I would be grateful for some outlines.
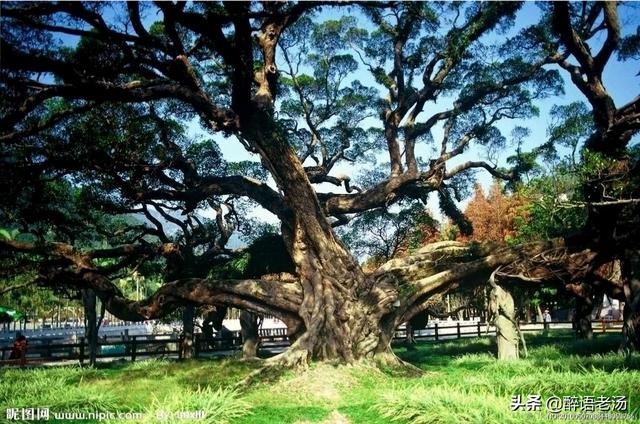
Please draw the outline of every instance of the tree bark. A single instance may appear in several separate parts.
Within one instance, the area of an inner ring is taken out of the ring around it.
[[[539,304],[537,305],[536,306],[536,321],[541,323],[544,322],[544,318],[542,310]]]
[[[117,287],[91,263],[91,252],[83,253],[61,244],[46,246],[0,242],[13,250],[39,252],[48,247],[55,249],[48,255],[63,258],[71,264],[69,268],[52,270],[42,278],[51,286],[64,285],[93,289],[110,312],[124,320],[137,321],[159,318],[188,303],[199,305],[227,305],[260,314],[274,315],[286,323],[293,340],[291,348],[283,355],[274,359],[275,365],[292,366],[307,364],[312,359],[351,362],[364,358],[394,358],[389,345],[397,326],[428,309],[428,300],[436,294],[444,294],[453,288],[484,283],[492,268],[503,266],[501,274],[513,280],[537,284],[547,279],[562,280],[575,274],[572,263],[580,259],[574,268],[583,271],[585,261],[592,260],[593,253],[580,251],[571,255],[571,261],[567,262],[566,248],[563,239],[532,243],[516,247],[470,246],[455,242],[448,242],[426,247],[411,257],[393,259],[370,275],[365,276],[355,260],[335,237],[332,230],[308,216],[316,209],[311,208],[305,213],[295,213],[283,226],[283,237],[296,267],[298,281],[248,280],[214,280],[199,278],[183,279],[166,283],[151,296],[143,301],[128,300]],[[535,274],[522,275],[517,269],[505,275],[507,267],[522,260]],[[539,259],[546,251],[553,251],[557,261],[532,262],[533,258]],[[305,211],[303,205],[298,205],[295,209]],[[287,200],[294,204],[299,200]]]
[[[591,320],[591,316],[593,311],[593,300],[591,296],[587,296],[583,297],[576,297],[576,305],[574,319],[573,318],[577,338],[591,340],[593,337],[593,332]]]
[[[407,347],[410,348],[416,343],[413,334],[413,327],[411,321],[412,320],[410,320],[405,323],[405,340],[404,342]]]
[[[292,345],[283,361],[288,365],[308,362],[312,359],[336,359],[346,362],[352,362],[363,357],[372,356],[379,351],[390,351],[390,339],[392,331],[380,325],[383,315],[390,310],[394,299],[372,284],[354,258],[337,238],[330,225],[304,169],[286,137],[266,112],[256,111],[246,120],[242,120],[245,137],[253,142],[262,156],[263,162],[270,171],[283,194],[285,202],[291,212],[291,217],[283,223],[283,235],[289,250],[302,286],[303,298],[298,313],[304,324],[306,330]]]
[[[625,253],[625,259],[623,262],[622,271],[625,299],[625,304],[623,312],[623,341],[620,349],[625,352],[636,351],[640,351],[640,254],[640,250],[627,250]]]
[[[241,311],[240,316],[241,333],[243,342],[243,346],[242,350],[244,359],[249,359],[256,358],[257,356],[260,343],[259,332],[259,316],[247,311]]]
[[[89,348],[89,363],[93,368],[96,364],[98,345],[98,322],[96,310],[96,293],[91,289],[82,289],[81,292],[85,317],[85,335]]]
[[[180,359],[191,359],[194,355],[194,327],[195,305],[186,305],[183,310],[182,318],[183,324],[183,328],[182,339],[180,347]]]
[[[407,321],[407,333],[406,344],[415,344],[415,340],[413,336],[413,330],[417,330],[426,328],[429,318],[429,314],[427,311],[417,314]]]
[[[489,304],[490,308],[490,316],[492,316],[497,333],[498,359],[504,360],[519,359],[519,341],[518,330],[516,326],[514,302],[510,293],[500,286],[495,285],[491,291]]]

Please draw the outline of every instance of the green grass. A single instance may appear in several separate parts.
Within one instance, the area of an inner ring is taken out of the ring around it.
[[[529,358],[501,363],[494,358],[495,344],[488,338],[421,344],[412,349],[398,348],[397,355],[426,371],[421,376],[411,377],[383,371],[365,364],[346,367],[318,363],[302,374],[287,373],[276,382],[259,384],[237,390],[232,387],[261,365],[259,361],[248,362],[231,359],[185,361],[155,360],[104,365],[94,369],[63,367],[44,369],[0,369],[0,413],[8,408],[49,407],[52,411],[141,412],[146,417],[135,422],[148,423],[157,422],[158,413],[168,415],[182,411],[207,411],[206,420],[196,421],[204,423],[380,423],[545,423],[545,412],[510,411],[512,395],[541,394],[543,401],[552,396],[627,396],[630,411],[640,418],[640,355],[623,356],[615,353],[620,335],[599,335],[594,341],[576,341],[570,333],[556,333],[552,336],[528,335]],[[190,422],[181,418],[161,422]]]

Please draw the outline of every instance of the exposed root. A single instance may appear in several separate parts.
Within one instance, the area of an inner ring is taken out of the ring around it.
[[[294,345],[282,353],[271,358],[264,360],[264,366],[254,371],[234,386],[239,389],[262,383],[275,381],[288,371],[303,370],[308,368],[310,355],[308,351],[304,349],[294,347]]]
[[[272,366],[290,369],[305,369],[308,367],[311,356],[310,352],[303,348],[297,348],[295,344],[282,353],[266,360],[267,366]]]
[[[392,352],[382,352],[375,355],[373,359],[376,366],[381,369],[394,375],[399,375],[409,377],[419,377],[423,375],[424,371],[417,367],[401,359]]]
[[[240,362],[245,363],[250,363],[260,364],[265,362],[265,359],[258,357],[252,357],[246,358],[241,356],[234,358]]]
[[[276,381],[289,372],[303,372],[309,369],[311,358],[310,352],[306,348],[294,345],[284,352],[278,355],[263,361],[264,366],[252,372],[246,377],[235,385],[235,388],[241,390],[251,386],[263,383],[271,383]],[[359,360],[351,364],[345,364],[328,360],[325,363],[338,366],[343,365],[367,366],[380,371],[386,374],[409,377],[418,377],[424,375],[424,371],[413,365],[402,360],[391,351],[376,353],[373,357]]]

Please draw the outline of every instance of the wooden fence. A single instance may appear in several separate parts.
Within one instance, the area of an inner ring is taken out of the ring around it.
[[[100,339],[97,358],[128,358],[132,361],[142,357],[174,357],[179,356],[180,337],[173,335],[147,335],[129,336],[125,336]],[[64,343],[55,338],[30,338],[27,356],[28,363],[50,362],[60,360],[77,360],[81,363],[88,360],[89,348],[83,336],[75,343]],[[413,338],[420,342],[433,342],[472,337],[495,336],[495,328],[479,321],[472,324],[461,324],[435,323],[426,328],[413,330]],[[196,334],[194,341],[194,357],[199,357],[232,354],[242,348],[242,338],[239,332],[229,332],[226,337],[204,338],[202,334]],[[259,329],[260,349],[277,350],[290,346],[286,328]],[[537,332],[553,330],[569,330],[573,327],[571,321],[533,324],[521,324],[521,332]],[[593,332],[610,332],[621,331],[622,321],[592,321]],[[0,363],[12,363],[15,361],[7,361],[12,346],[2,346],[0,350]],[[403,343],[406,338],[406,329],[401,328],[396,331],[392,344]]]

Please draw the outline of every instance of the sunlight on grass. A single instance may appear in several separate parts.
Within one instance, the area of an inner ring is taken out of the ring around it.
[[[239,399],[238,392],[230,389],[221,389],[213,390],[207,387],[194,390],[185,390],[174,393],[160,399],[155,397],[151,404],[145,411],[145,419],[143,423],[155,423],[159,421],[169,424],[183,423],[190,420],[175,414],[186,412],[204,411],[204,418],[195,421],[205,424],[220,424],[232,422],[238,418],[249,413],[249,404]]]
[[[414,349],[397,348],[398,355],[425,370],[422,376],[409,376],[379,369],[365,363],[349,366],[315,364],[303,373],[287,372],[276,382],[265,382],[236,391],[230,388],[261,366],[261,361],[243,361],[224,359],[178,361],[170,360],[148,360],[132,363],[101,364],[97,369],[74,367],[0,370],[0,411],[6,408],[48,407],[53,411],[129,411],[146,413],[144,423],[156,422],[160,412],[171,418],[161,422],[189,422],[172,415],[176,412],[205,411],[206,419],[202,423],[352,423],[381,424],[390,422],[407,423],[534,423],[542,421],[543,413],[511,412],[510,407],[511,395],[540,394],[544,400],[550,396],[627,396],[630,410],[638,416],[640,401],[640,354],[625,356],[616,353],[618,335],[607,335],[592,341],[577,341],[566,335],[555,337],[534,335],[527,338],[530,348],[530,357],[516,361],[499,362],[495,358],[495,345],[492,339],[469,339],[436,344],[417,344]]]
[[[2,372],[0,382],[0,410],[3,414],[9,408],[23,408],[46,407],[55,410],[74,412],[79,412],[87,410],[102,412],[114,411],[121,408],[119,399],[111,393],[103,391],[89,385],[80,387],[79,383],[86,377],[94,376],[97,371],[84,369],[77,367],[59,367],[61,368],[24,370],[13,369]]]
[[[440,423],[513,423],[522,422],[521,414],[512,412],[509,407],[509,403],[497,396],[454,388],[443,389],[443,387],[426,388],[422,387],[410,387],[403,390],[394,391],[385,395],[380,403],[375,404],[374,408],[384,417],[395,422],[410,422],[415,424]],[[526,416],[528,422],[539,422],[534,414],[530,414]]]
[[[166,359],[161,359],[151,358],[144,360],[138,361],[128,364],[126,368],[130,370],[144,370],[155,369],[162,366],[166,366],[171,364],[173,362]]]

